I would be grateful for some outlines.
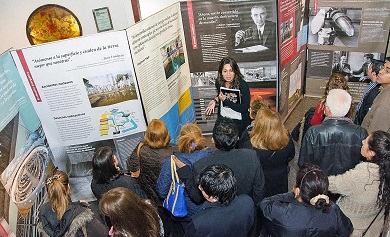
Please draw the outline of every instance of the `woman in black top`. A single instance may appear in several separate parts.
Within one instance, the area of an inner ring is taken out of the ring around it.
[[[220,62],[218,70],[218,76],[215,83],[218,93],[218,94],[214,99],[210,101],[206,110],[206,115],[211,115],[214,111],[217,103],[219,104],[218,109],[218,116],[222,116],[232,118],[239,128],[239,132],[240,136],[245,129],[250,123],[249,111],[250,99],[250,92],[249,87],[244,78],[235,60],[229,57],[224,57]],[[233,117],[229,115],[224,113],[223,109],[221,109],[222,105],[226,108],[230,108],[230,109],[237,113]],[[237,93],[230,93],[220,89],[221,87],[238,90]],[[239,90],[239,96],[237,95]]]

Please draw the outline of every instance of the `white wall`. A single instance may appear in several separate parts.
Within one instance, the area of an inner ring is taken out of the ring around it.
[[[97,31],[93,15],[92,10],[103,7],[108,7],[110,12],[114,30],[119,30],[127,28],[134,24],[134,17],[130,0],[48,0],[36,0],[32,1],[14,0],[0,0],[0,53],[1,53],[12,47],[15,48],[21,48],[31,46],[26,35],[26,23],[31,13],[40,6],[48,4],[58,4],[72,11],[78,18],[82,27],[83,35],[87,35],[97,33]]]
[[[140,16],[141,20],[144,19],[149,16],[179,1],[177,0],[138,0],[139,4],[140,12]]]

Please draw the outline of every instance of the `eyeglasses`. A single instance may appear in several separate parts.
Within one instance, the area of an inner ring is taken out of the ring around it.
[[[390,74],[390,68],[383,65],[383,66],[380,67],[380,72],[383,70],[385,74]]]

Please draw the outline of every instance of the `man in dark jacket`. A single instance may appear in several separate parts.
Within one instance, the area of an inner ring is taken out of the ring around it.
[[[187,227],[185,231],[185,237],[196,236],[202,237],[205,236],[213,237],[224,236],[247,236],[249,235],[255,220],[255,207],[252,199],[248,196],[244,194],[236,196],[237,188],[237,181],[231,169],[225,165],[208,165],[201,173],[198,180],[199,184],[199,189],[206,201],[202,206],[202,210],[192,218],[193,219]]]
[[[310,163],[320,166],[323,171],[329,175],[335,175],[343,173],[352,168],[360,162],[361,156],[360,152],[363,140],[367,137],[367,131],[359,125],[353,124],[351,120],[345,116],[348,112],[350,108],[352,98],[347,91],[340,89],[334,89],[329,91],[326,101],[325,110],[326,117],[321,124],[310,127],[307,131],[303,139],[300,152],[298,163],[299,168],[305,163]]]
[[[234,149],[239,139],[237,125],[230,119],[223,117],[218,118],[214,127],[212,140],[217,150],[210,155],[201,159],[194,163],[193,167],[185,166],[177,170],[180,180],[184,182],[190,198],[196,202],[202,202],[205,200],[198,188],[198,185],[196,181],[199,173],[207,166],[213,164],[223,164],[232,169],[237,179],[237,195],[246,194],[251,196],[256,206],[263,199],[264,191],[264,176],[262,168],[255,151],[250,149]],[[185,164],[180,165],[175,159],[176,164],[180,167]]]
[[[356,113],[354,121],[355,124],[361,125],[362,122],[365,116],[371,108],[372,105],[374,100],[380,92],[380,86],[381,86],[376,80],[380,70],[383,66],[384,62],[380,60],[374,60],[368,68],[368,77],[371,81],[367,87],[360,101],[357,106],[356,111]]]

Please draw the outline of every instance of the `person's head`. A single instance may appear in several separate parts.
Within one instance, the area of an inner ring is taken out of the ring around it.
[[[387,57],[384,64],[381,69],[379,73],[377,78],[377,82],[383,86],[383,87],[387,87],[390,86],[390,57]]]
[[[364,59],[365,63],[370,63],[373,59],[374,55],[370,53],[366,53],[365,55],[364,53]]]
[[[167,128],[165,123],[161,120],[157,119],[153,119],[148,125],[144,136],[144,144],[145,144],[152,148],[156,149],[165,147],[169,144],[170,138],[170,136]]]
[[[380,181],[379,190],[377,198],[377,203],[381,206],[389,206],[390,202],[390,134],[384,131],[375,131],[368,136],[362,143],[361,154],[369,161],[375,163],[379,166],[379,177]]]
[[[382,159],[390,159],[390,134],[386,132],[382,131],[376,131],[371,134],[364,140],[362,142],[361,152],[362,156],[366,158],[366,160],[379,164],[380,163]]]
[[[193,152],[196,150],[200,150],[206,147],[206,139],[202,136],[202,132],[198,126],[194,124],[185,124],[181,129],[180,135],[179,136],[177,140],[177,144],[179,152]]]
[[[311,164],[304,164],[296,174],[296,181],[294,187],[294,192],[298,200],[307,204],[313,205],[316,209],[320,209],[324,212],[328,212],[330,204],[329,205],[328,189],[329,183],[327,175],[319,168],[321,167]]]
[[[159,236],[160,227],[158,215],[153,206],[145,201],[129,190],[123,187],[119,187],[110,190],[104,194],[99,202],[99,208],[103,215],[109,218],[114,230],[114,237],[119,236],[148,236],[152,237]]]
[[[271,109],[271,105],[265,100],[259,97],[251,101],[249,110],[251,119],[255,119],[256,117],[257,112],[261,109]]]
[[[213,132],[212,139],[216,148],[220,150],[229,151],[235,148],[239,138],[239,130],[237,126],[232,119],[220,116],[216,121],[214,126],[213,128]]]
[[[330,90],[335,89],[343,89],[349,91],[349,88],[348,83],[343,74],[336,72],[334,73],[332,73],[326,84],[326,85],[322,99],[323,101],[321,102],[325,102],[327,96]]]
[[[325,112],[326,116],[331,117],[344,117],[348,114],[352,102],[352,98],[350,94],[345,90],[341,89],[333,89],[329,91],[326,101],[325,106]]]
[[[343,64],[347,63],[347,57],[345,56],[341,56],[340,58],[340,62]]]
[[[63,215],[68,207],[70,196],[70,189],[68,176],[65,172],[58,170],[54,170],[51,176],[46,177],[46,188],[48,196],[50,206],[57,215],[57,219],[60,220],[62,219]]]
[[[237,188],[237,181],[232,170],[227,166],[223,164],[215,164],[213,165],[209,165],[203,169],[199,176],[198,180],[199,186],[198,186],[206,200],[210,202],[219,202],[227,205],[236,198]]]
[[[279,113],[273,110],[269,109],[260,109],[257,114],[254,123],[253,129],[249,133],[251,138],[250,140],[252,144],[255,148],[269,150],[278,150],[284,147],[288,144],[289,140],[288,132],[284,125]]]
[[[114,179],[118,176],[120,172],[117,166],[118,165],[118,161],[116,157],[113,152],[112,148],[108,146],[104,146],[99,148],[95,150],[92,160],[92,175],[94,180],[98,183],[108,183]]]
[[[377,82],[377,77],[379,73],[384,64],[385,63],[381,60],[376,60],[374,59],[371,63],[368,68],[368,70],[367,74],[368,78],[375,82],[376,80]]]
[[[217,80],[218,80],[221,86],[226,86],[226,84],[230,84],[230,88],[235,88],[237,89],[241,80],[243,80],[244,76],[241,73],[238,65],[236,61],[232,58],[228,57],[223,57],[225,58],[222,58],[219,64],[218,72],[218,76]]]
[[[258,28],[263,26],[265,23],[267,15],[267,11],[265,7],[266,6],[260,5],[256,5],[251,8],[251,16],[254,22],[257,26]]]

